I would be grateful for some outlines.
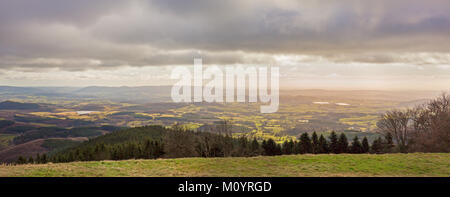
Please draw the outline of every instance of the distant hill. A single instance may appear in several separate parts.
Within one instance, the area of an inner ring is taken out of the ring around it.
[[[46,139],[37,139],[39,140],[34,140],[26,143],[14,146],[9,147],[1,151],[0,152],[0,162],[11,162],[16,161],[19,156],[27,157],[27,158],[31,156],[35,157],[38,153],[40,154],[45,153],[49,151],[50,150],[41,146],[45,140]]]
[[[0,163],[5,162],[11,162],[16,161],[19,156],[31,157],[30,156],[35,157],[37,153],[52,153],[62,151],[67,148],[80,144],[81,142],[106,133],[115,132],[124,128],[106,125],[98,127],[78,127],[72,128],[46,127],[40,127],[22,126],[10,127],[4,132],[8,134],[0,134],[7,137],[12,135],[13,137],[10,144],[0,150]],[[136,135],[126,134],[126,136],[133,136],[137,138],[141,138],[138,131]],[[105,141],[111,141],[110,137],[114,138],[115,134],[105,139]],[[122,135],[119,135],[119,139],[123,139]],[[94,140],[94,144],[99,140]]]
[[[37,153],[41,154],[46,153],[50,155],[64,151],[68,148],[79,149],[83,149],[95,147],[101,144],[111,145],[118,144],[123,144],[131,142],[142,141],[148,139],[157,140],[161,140],[163,133],[167,130],[160,126],[150,126],[127,129],[111,126],[103,126],[99,127],[84,127],[68,129],[53,127],[42,127],[25,133],[14,138],[14,144],[0,151],[0,163],[5,162],[7,163],[16,161],[19,156],[28,157],[35,157]],[[102,134],[102,132],[108,134],[94,138],[88,139],[91,137],[97,136]],[[85,143],[80,142],[85,141]]]
[[[107,133],[121,129],[120,127],[108,126],[102,126],[100,127],[76,127],[68,129],[69,128],[51,127],[41,127],[31,130],[30,130],[25,133],[14,138],[14,144],[20,144],[24,143],[38,139],[53,138],[61,138],[80,137],[84,137],[91,138],[102,135],[102,134]]]
[[[6,100],[11,99],[25,99],[29,96],[40,96],[45,97],[48,99],[90,99],[103,99],[121,102],[141,103],[160,102],[166,102],[170,100],[170,96],[171,86],[148,86],[130,87],[126,86],[116,87],[96,86],[80,87],[24,87],[4,86],[0,86],[0,99]]]
[[[115,87],[99,86],[77,87],[26,87],[4,86],[0,86],[0,99],[4,100],[13,99],[26,99],[30,96],[41,96],[50,99],[103,99],[120,102],[141,103],[148,103],[171,102],[171,92],[172,86],[139,86],[133,87],[125,86]],[[364,90],[346,90],[294,89],[280,89],[281,102],[286,103],[310,103],[317,100],[319,96],[322,99],[347,99],[382,100],[407,101],[432,98],[440,94],[440,91],[386,91]]]
[[[79,146],[85,147],[94,146],[101,144],[110,145],[113,144],[119,144],[128,142],[143,141],[146,139],[161,140],[164,132],[166,132],[165,128],[161,126],[143,126],[145,127],[140,127],[125,129],[97,137],[92,139],[85,143]]]
[[[0,110],[26,110],[39,109],[40,107],[40,105],[39,104],[31,103],[23,103],[11,101],[3,101],[5,102],[0,102]]]
[[[130,87],[126,86],[116,87],[89,86],[72,92],[72,93],[78,96],[91,97],[113,100],[113,101],[132,102],[142,103],[157,102],[166,102],[170,100],[170,96],[171,86],[148,86]]]

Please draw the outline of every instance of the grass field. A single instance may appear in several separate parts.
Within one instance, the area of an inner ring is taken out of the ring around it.
[[[441,154],[415,153],[413,154],[395,154],[373,155],[366,154],[356,155],[345,154],[335,155],[299,155],[277,156],[267,156],[247,158],[190,158],[146,160],[104,161],[80,162],[50,164],[4,165],[0,166],[0,176],[41,176],[45,177],[64,176],[147,176],[155,177],[164,176],[230,176],[234,177],[245,176],[256,177],[267,176],[389,176],[439,176],[450,177],[450,154]]]

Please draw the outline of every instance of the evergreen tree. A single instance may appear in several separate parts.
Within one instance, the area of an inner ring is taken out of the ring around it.
[[[267,141],[264,139],[261,144],[262,154],[263,155],[268,155],[266,153],[267,145]]]
[[[37,152],[36,159],[36,163],[38,164],[42,163],[41,160],[40,154],[38,153]]]
[[[294,154],[295,152],[295,144],[293,140],[291,140],[293,139],[289,140],[288,145],[290,149],[290,154]]]
[[[153,148],[154,146],[152,141],[148,139],[144,142],[143,152],[142,150],[143,154],[143,156],[146,160],[147,159],[153,158],[153,153],[152,155]],[[114,157],[116,157],[116,153],[114,150]]]
[[[299,144],[301,147],[301,152],[300,152],[301,154],[306,153],[312,153],[312,148],[311,139],[309,137],[308,133],[304,132],[306,133],[304,133],[300,136],[300,140]]]
[[[277,154],[277,146],[274,140],[272,139],[270,139],[264,142],[263,140],[263,147],[262,147],[264,151],[265,155],[271,156]],[[281,150],[280,151],[281,153]]]
[[[289,146],[288,143],[288,141],[284,141],[283,144],[282,149],[282,153],[285,154],[290,154],[290,150],[288,146]]]
[[[19,156],[16,162],[18,164],[23,164],[27,163],[26,159],[24,157],[20,156]]]
[[[47,160],[47,156],[44,152],[44,154],[42,154],[41,159],[41,163],[45,163],[44,164],[48,162]]]
[[[287,141],[286,140],[283,144],[282,149],[283,154],[293,154],[294,152],[294,142],[291,140]]]
[[[339,149],[338,140],[336,133],[333,131],[332,131],[329,137],[330,143],[329,147],[330,151],[331,152],[336,154],[339,153]]]
[[[302,154],[304,152],[300,142],[296,140],[294,143],[294,153],[297,154]]]
[[[344,133],[341,133],[339,137],[338,144],[338,153],[347,153],[348,151],[348,142],[347,138]]]
[[[282,148],[280,144],[276,144],[276,148],[274,154],[275,155],[282,155]]]
[[[238,153],[236,154],[239,156],[249,156],[250,154],[250,150],[248,141],[246,137],[242,136],[239,139]]]
[[[383,143],[381,137],[379,137],[373,141],[370,152],[373,153],[377,154],[382,153]]]
[[[365,136],[362,141],[362,153],[368,153],[370,149],[369,142],[368,144],[368,140]]]
[[[158,158],[163,157],[161,156],[165,154],[163,147],[164,147],[164,144],[161,142],[156,141],[154,142],[155,146],[154,151],[153,158]]]
[[[28,164],[29,163],[33,164],[34,162],[33,157],[31,155],[28,160]]]
[[[316,154],[320,152],[319,141],[318,137],[316,133],[317,132],[313,132],[311,139],[312,141],[312,153]]]
[[[319,153],[329,153],[329,149],[327,141],[323,135],[321,134],[319,138]]]
[[[67,161],[70,162],[75,161],[75,157],[73,152],[69,152],[67,157]]]
[[[253,156],[258,155],[260,155],[260,146],[257,140],[255,139],[257,138],[253,138],[253,140],[251,144],[251,151]]]
[[[350,150],[351,153],[355,153],[356,154],[361,153],[363,152],[361,143],[360,142],[357,136],[355,136],[351,145]]]

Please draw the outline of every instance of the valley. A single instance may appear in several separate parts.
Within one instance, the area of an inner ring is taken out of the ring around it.
[[[20,145],[27,143],[34,143],[35,150],[23,150],[23,156],[29,156],[38,153],[47,153],[74,145],[78,142],[90,139],[125,128],[139,127],[147,125],[160,125],[170,127],[176,124],[191,130],[198,131],[216,132],[215,128],[218,122],[225,120],[231,123],[232,137],[238,137],[255,138],[261,140],[273,139],[278,143],[297,138],[304,132],[315,132],[326,137],[333,131],[340,133],[344,132],[350,139],[356,136],[360,138],[367,137],[370,143],[380,135],[376,132],[376,123],[380,115],[387,110],[394,108],[410,107],[423,102],[440,93],[431,91],[398,92],[392,91],[343,91],[321,90],[280,90],[280,107],[278,113],[264,114],[260,113],[260,103],[172,103],[170,99],[170,87],[97,87],[75,88],[52,88],[48,87],[32,88],[2,86],[0,90],[0,135],[0,162],[10,162],[18,157],[14,150],[20,149]],[[38,145],[50,140],[57,141],[53,148],[45,148]]]

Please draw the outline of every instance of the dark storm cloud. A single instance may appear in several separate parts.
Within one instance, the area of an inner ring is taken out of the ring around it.
[[[209,50],[235,50],[258,51],[274,53],[284,52],[291,53],[333,50],[387,49],[410,50],[448,50],[446,46],[441,48],[435,44],[444,44],[437,39],[424,41],[423,37],[430,38],[434,37],[447,39],[450,32],[449,14],[450,4],[444,1],[380,1],[374,2],[360,1],[280,1],[276,3],[269,1],[261,1],[257,4],[252,4],[247,1],[220,1],[220,3],[211,3],[214,1],[171,1],[157,0],[145,5],[149,12],[136,17],[131,17],[118,25],[122,31],[113,31],[109,27],[96,29],[92,32],[116,42],[137,43],[147,43],[157,47],[170,49],[195,48]],[[416,42],[411,42],[411,38],[421,38]]]
[[[35,68],[54,67],[71,70],[111,67],[126,65],[135,66],[190,64],[194,55],[199,51],[212,63],[220,64],[272,62],[271,55],[282,54],[306,54],[325,57],[338,62],[358,62],[381,63],[412,61],[416,58],[394,58],[391,53],[417,53],[421,52],[442,53],[450,53],[450,2],[443,0],[419,1],[421,0],[371,1],[348,0],[338,1],[310,0],[304,1],[252,1],[248,0],[232,1],[210,1],[206,0],[192,1],[158,0],[151,1],[137,0],[126,1],[86,0],[72,1],[50,0],[2,0],[0,4],[0,67],[8,69],[19,67]],[[445,54],[443,59],[444,63],[448,60]]]

